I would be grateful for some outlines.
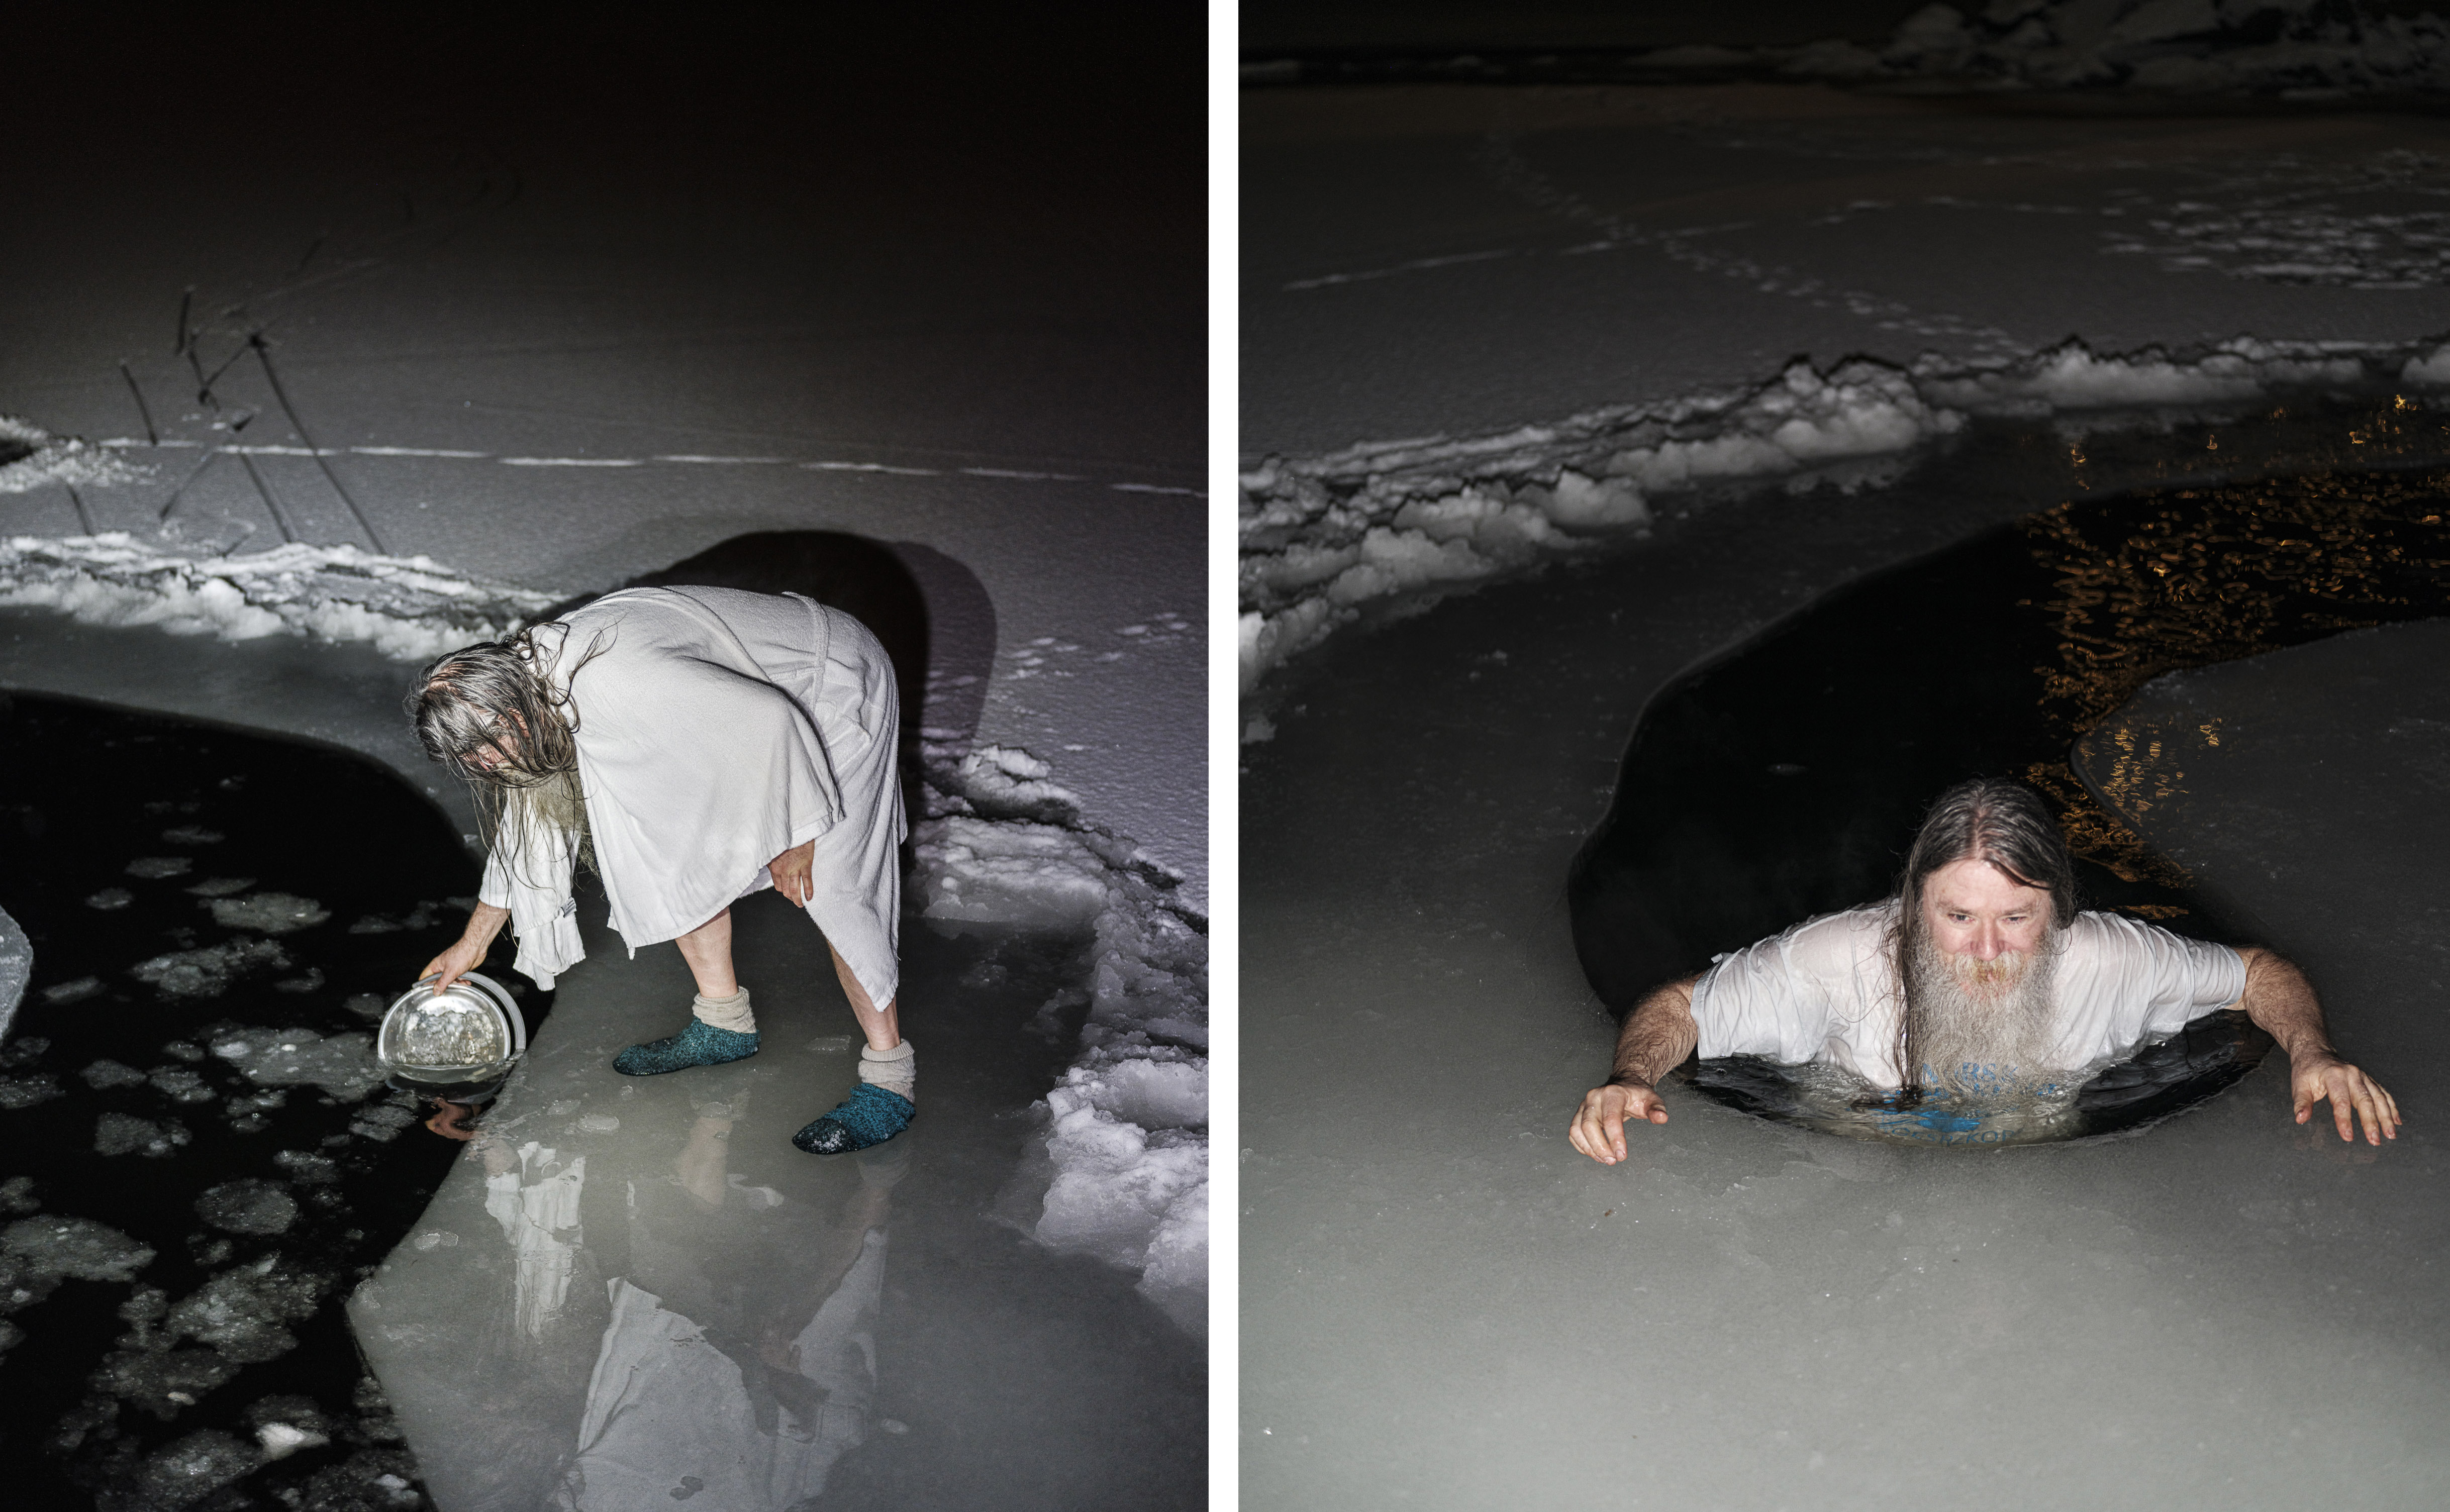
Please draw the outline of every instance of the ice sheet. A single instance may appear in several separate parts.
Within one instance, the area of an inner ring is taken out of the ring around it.
[[[1748,486],[1857,488],[1893,479],[1975,417],[2050,417],[2071,447],[2095,431],[2130,429],[2155,413],[2182,407],[2204,419],[2236,418],[2259,406],[2345,392],[2439,388],[2450,373],[2450,347],[2430,339],[2381,344],[2282,342],[2239,339],[2193,352],[2096,353],[2080,340],[1973,366],[1929,358],[1904,368],[1862,359],[1823,373],[1803,360],[1744,390],[1691,396],[1663,405],[1618,407],[1490,434],[1364,444],[1315,457],[1269,457],[1240,478],[1240,691],[1249,695],[1274,668],[1313,647],[1381,599],[1394,604],[1650,534],[1656,509],[1698,504]]]
[[[1760,496],[1662,524],[1644,548],[1447,602],[1287,668],[1277,738],[1246,751],[1243,934],[1243,1497],[1254,1507],[1374,1502],[1457,1508],[1541,1499],[1723,1506],[1876,1506],[1968,1497],[2009,1509],[2090,1502],[2183,1506],[2285,1504],[2355,1476],[2382,1504],[2425,1505],[2450,1482],[2419,1404],[2441,1391],[2444,1312],[2423,1278],[2442,1239],[2437,1143],[2417,1131],[2378,1153],[2292,1125],[2278,1057],[2211,1103],[2131,1140],[2024,1152],[1892,1150],[1786,1131],[1674,1091],[1668,1125],[1633,1131],[1634,1159],[1604,1170],[1566,1148],[1565,1120],[1604,1072],[1613,1033],[1576,964],[1559,890],[1572,856],[1607,804],[1629,725],[1655,688],[1825,589],[2052,495],[1985,493],[2014,470],[1976,446],[1891,487]],[[2343,859],[2397,843],[2378,828],[2300,838]],[[2355,1378],[2309,1392],[2302,1350],[2357,1360]],[[2298,843],[2243,822],[2234,835],[2267,868]],[[2431,1063],[2396,1029],[2379,1050],[2419,1086]],[[2374,996],[2306,955],[2343,1017]],[[2291,762],[2298,790],[2328,726],[2313,717]],[[2343,892],[2336,918],[2380,901]]]

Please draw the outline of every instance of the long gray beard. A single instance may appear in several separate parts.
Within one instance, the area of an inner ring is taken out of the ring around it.
[[[1971,957],[1950,957],[1915,920],[1908,925],[1906,968],[1911,983],[1907,996],[1908,1039],[1916,1066],[1907,1071],[1906,1082],[1962,1095],[1993,1096],[2014,1092],[2033,1093],[2066,1079],[2048,1065],[2054,1040],[2053,985],[2061,932],[2052,930],[2038,949],[1984,962]],[[1986,982],[1980,979],[1993,974],[2003,979]]]

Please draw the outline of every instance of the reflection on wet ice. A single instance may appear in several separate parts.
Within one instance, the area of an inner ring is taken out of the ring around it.
[[[515,1316],[518,1331],[531,1338],[541,1335],[545,1320],[560,1311],[571,1284],[575,1250],[582,1240],[578,1205],[587,1158],[580,1154],[562,1167],[554,1149],[528,1140],[515,1154],[501,1141],[488,1141],[481,1150],[487,1170],[485,1209],[497,1221],[516,1258]]]
[[[914,1142],[901,1139],[850,1162],[781,1166],[769,1175],[735,1156],[734,1134],[749,1130],[756,1071],[749,1068],[696,1102],[687,1126],[608,1148],[574,1117],[551,1140],[479,1131],[473,1153],[484,1169],[482,1203],[492,1232],[412,1241],[455,1277],[492,1273],[496,1289],[483,1313],[426,1332],[439,1315],[422,1301],[377,1295],[375,1310],[415,1343],[421,1375],[476,1338],[487,1358],[475,1364],[522,1407],[524,1443],[473,1447],[459,1472],[483,1484],[482,1496],[580,1512],[615,1512],[684,1499],[699,1509],[783,1512],[821,1494],[834,1463],[868,1437],[877,1379],[876,1322],[883,1300],[891,1190],[907,1170]],[[739,1143],[795,1155],[775,1133],[788,1111],[774,1108]]]

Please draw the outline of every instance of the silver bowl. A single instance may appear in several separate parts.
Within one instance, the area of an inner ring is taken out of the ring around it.
[[[377,1061],[394,1084],[433,1091],[454,1090],[496,1082],[508,1074],[527,1049],[524,1020],[512,998],[499,984],[478,974],[468,972],[438,996],[432,991],[430,976],[401,995],[387,1010],[377,1036]]]

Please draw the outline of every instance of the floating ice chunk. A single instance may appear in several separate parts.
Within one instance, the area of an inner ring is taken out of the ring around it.
[[[133,860],[124,868],[126,874],[146,880],[158,880],[185,874],[192,867],[192,860],[183,857],[149,857]]]
[[[175,1120],[155,1121],[109,1111],[101,1115],[97,1120],[94,1147],[98,1153],[108,1156],[135,1153],[156,1158],[168,1156],[190,1142],[188,1131]]]
[[[155,1251],[113,1228],[87,1218],[45,1215],[18,1219],[0,1231],[0,1255],[16,1262],[26,1276],[36,1278],[126,1282],[155,1258]]]
[[[13,1076],[0,1076],[0,1110],[22,1110],[63,1095],[63,1091],[52,1076],[46,1073]]]
[[[292,962],[278,942],[261,940],[231,940],[219,945],[165,954],[141,962],[129,970],[131,976],[156,988],[165,998],[214,998],[226,990],[233,977],[254,970],[285,968]]]
[[[258,1449],[219,1429],[204,1429],[189,1434],[148,1456],[137,1474],[128,1496],[113,1499],[111,1503],[148,1511],[191,1506],[253,1471],[262,1461]]]
[[[185,825],[163,831],[161,838],[167,843],[180,845],[205,845],[222,843],[226,837],[220,832],[195,825]]]
[[[360,1098],[381,1083],[382,1075],[374,1058],[372,1035],[363,1031],[347,1031],[326,1037],[305,1028],[270,1029],[223,1023],[212,1032],[213,1054],[243,1072],[256,1084],[274,1087],[312,1083],[344,1102]]]
[[[386,1103],[368,1108],[350,1124],[350,1132],[362,1137],[382,1141],[393,1140],[406,1128],[417,1121],[417,1115],[412,1110]]]
[[[304,994],[320,990],[325,983],[325,975],[320,967],[310,967],[301,976],[282,979],[273,983],[276,991],[290,994]]]
[[[35,1196],[34,1182],[30,1176],[20,1174],[0,1182],[0,1212],[22,1214],[35,1212],[39,1205]]]
[[[133,896],[126,888],[111,887],[98,891],[84,900],[87,906],[102,911],[114,911],[127,907],[133,901]]]
[[[242,892],[255,885],[255,878],[213,878],[188,887],[185,890],[191,895],[208,899],[224,898]]]
[[[269,1361],[296,1347],[298,1341],[285,1325],[313,1315],[326,1288],[323,1279],[285,1268],[275,1255],[221,1273],[169,1309],[165,1328],[169,1334],[189,1336],[240,1365]]]
[[[98,1090],[145,1084],[146,1077],[146,1073],[112,1059],[103,1058],[91,1063],[79,1074],[91,1088]]]
[[[457,1247],[460,1242],[459,1236],[453,1231],[429,1230],[417,1234],[412,1242],[414,1248],[420,1251],[429,1251],[437,1248]]]
[[[266,1461],[275,1461],[304,1448],[316,1447],[330,1442],[327,1434],[283,1423],[265,1423],[257,1429],[257,1436]]]
[[[595,1133],[608,1133],[617,1131],[620,1126],[620,1119],[615,1115],[597,1114],[583,1115],[578,1121],[578,1127],[584,1131]]]
[[[258,1178],[243,1178],[209,1188],[195,1199],[194,1207],[199,1217],[211,1226],[231,1232],[252,1235],[271,1235],[286,1231],[300,1214],[297,1203],[282,1184]]]
[[[325,922],[330,917],[329,911],[313,900],[278,892],[263,892],[241,899],[213,898],[205,901],[217,923],[226,928],[254,930],[268,934],[286,934]]]
[[[81,1001],[99,995],[105,990],[103,982],[96,977],[85,977],[68,982],[57,984],[44,990],[42,997],[47,1003],[60,1005]]]
[[[217,1095],[198,1073],[185,1067],[163,1067],[149,1073],[146,1078],[156,1089],[178,1102],[192,1103],[212,1101]]]
[[[337,1161],[326,1155],[299,1151],[284,1150],[275,1153],[274,1161],[292,1180],[308,1185],[325,1185],[337,1182],[340,1177],[340,1169]]]
[[[181,1407],[192,1405],[236,1375],[240,1365],[208,1348],[163,1348],[158,1344],[142,1350],[124,1349],[109,1355],[91,1378],[92,1386],[109,1395],[120,1397],[167,1422]],[[151,1504],[177,1507],[188,1504],[183,1501],[167,1501]]]

